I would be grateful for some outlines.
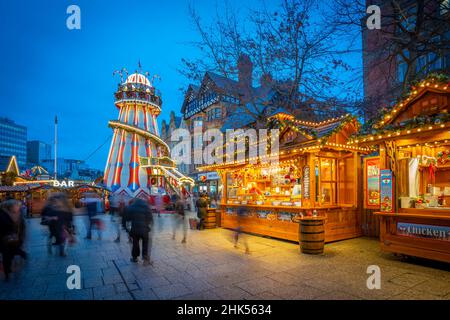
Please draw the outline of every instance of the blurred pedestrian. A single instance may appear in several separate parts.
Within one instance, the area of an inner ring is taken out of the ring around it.
[[[237,212],[237,226],[235,230],[234,236],[234,248],[238,248],[239,239],[241,239],[241,242],[243,242],[245,249],[245,253],[250,255],[250,251],[246,235],[244,234],[243,219],[247,214],[247,208],[243,207],[238,207]]]
[[[119,201],[118,196],[114,194],[110,194],[109,199],[109,212],[111,217],[111,221],[115,222],[114,221],[119,212]]]
[[[172,239],[175,240],[176,236],[176,232],[180,227],[181,226],[182,227],[183,235],[182,243],[186,243],[187,233],[187,227],[185,215],[185,208],[186,202],[184,198],[179,196],[176,196],[175,207],[174,219],[173,224],[173,234]]]
[[[54,245],[59,246],[59,256],[66,256],[65,249],[67,240],[71,244],[75,242],[74,233],[73,216],[73,212],[67,196],[63,193],[58,193],[50,196],[42,212],[42,220],[41,224],[48,225],[50,230],[49,243],[49,251],[51,254],[51,246]],[[52,243],[54,237],[55,241]]]
[[[141,254],[143,261],[145,265],[151,264],[150,257],[152,237],[153,217],[148,203],[141,199],[137,198],[132,200],[131,204],[125,208],[123,219],[127,227],[126,222],[131,222],[131,227],[126,229],[132,240],[132,244],[131,261],[136,263],[140,254]],[[142,240],[142,249],[141,251],[140,244]]]
[[[5,276],[5,280],[8,281],[10,277],[12,261],[16,255],[20,255],[23,259],[27,260],[27,254],[22,248],[25,237],[25,222],[23,217],[20,212],[21,208],[20,202],[15,200],[8,200],[1,203],[0,208],[0,251],[3,257],[3,268]]]
[[[88,198],[86,203],[86,207],[88,218],[88,228],[87,232],[86,239],[92,239],[92,231],[94,228],[97,232],[98,238],[100,241],[102,237],[102,227],[103,225],[101,220],[98,216],[97,207],[98,209],[98,200],[95,198]]]
[[[203,230],[204,228],[204,223],[207,215],[207,211],[208,203],[206,197],[207,196],[203,193],[202,193],[196,202],[197,214],[197,216],[200,220],[198,228],[199,230]]]

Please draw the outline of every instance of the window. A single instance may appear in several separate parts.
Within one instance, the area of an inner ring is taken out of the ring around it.
[[[221,119],[222,117],[222,109],[219,107],[215,108],[214,108],[207,111],[207,121],[213,121],[211,120]]]
[[[191,122],[191,129],[193,129],[197,127],[202,127],[203,125],[203,117],[199,116],[200,117],[193,118]]]
[[[319,158],[320,170],[320,189],[319,200],[321,205],[330,205],[336,203],[336,160],[329,158]]]

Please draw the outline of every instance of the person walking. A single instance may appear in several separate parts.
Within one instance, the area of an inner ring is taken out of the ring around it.
[[[87,200],[86,207],[88,218],[88,223],[89,221],[88,228],[86,238],[88,240],[92,239],[92,229],[95,228],[98,234],[98,238],[100,241],[102,237],[101,232],[101,219],[97,216],[97,212],[98,202],[96,198],[88,198]]]
[[[49,240],[49,253],[53,252],[50,248],[54,245],[59,246],[59,255],[63,257],[66,256],[65,249],[67,239],[70,243],[74,242],[73,212],[66,195],[62,193],[58,193],[51,196],[49,199],[42,212],[42,220],[41,224],[48,225],[50,233]],[[54,237],[55,241],[52,243]]]
[[[21,208],[20,202],[16,200],[7,200],[0,205],[0,251],[3,257],[3,267],[6,281],[8,281],[10,277],[12,263],[14,256],[19,255],[25,260],[27,259],[27,254],[22,248],[25,237],[25,222],[23,217],[20,212]]]
[[[109,197],[109,210],[111,221],[113,222],[115,221],[115,217],[118,215],[119,211],[119,200],[117,195],[111,194]]]
[[[196,203],[197,212],[197,216],[200,220],[200,222],[198,228],[199,230],[203,230],[204,228],[204,223],[207,215],[207,211],[208,203],[206,199],[206,195],[203,193],[202,193]]]
[[[235,230],[233,237],[234,242],[234,246],[237,250],[239,241],[240,238],[242,243],[243,242],[245,249],[245,253],[250,255],[250,251],[247,238],[245,234],[244,235],[243,219],[247,214],[248,213],[247,208],[243,207],[238,207],[237,212],[237,226]]]
[[[187,233],[187,228],[185,216],[185,207],[186,203],[184,198],[179,196],[176,197],[175,205],[175,209],[173,225],[173,234],[172,239],[175,240],[176,236],[176,232],[180,227],[181,225],[183,232],[183,236],[182,243],[186,243]]]
[[[153,223],[153,217],[148,203],[142,199],[136,198],[131,201],[130,205],[126,207],[123,218],[125,222],[131,221],[131,227],[126,229],[127,232],[132,240],[132,244],[131,261],[137,263],[140,252],[145,266],[151,264],[150,258],[151,242],[151,234]],[[141,251],[140,244],[142,240],[142,249]]]

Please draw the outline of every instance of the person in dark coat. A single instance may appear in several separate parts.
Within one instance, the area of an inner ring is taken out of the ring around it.
[[[197,227],[201,230],[204,229],[204,222],[206,218],[207,214],[207,210],[208,204],[205,194],[201,194],[199,198],[196,203],[197,211],[197,216],[200,220],[199,227]]]
[[[98,235],[98,239],[101,240],[102,237],[101,232],[101,226],[100,228],[101,223],[100,219],[96,217],[97,215],[97,209],[98,201],[94,198],[89,198],[86,204],[86,208],[88,217],[88,228],[87,232],[86,239],[92,239],[92,230],[94,227],[97,231]]]
[[[55,245],[59,246],[59,252],[60,256],[66,256],[65,251],[65,246],[67,238],[73,236],[74,229],[73,224],[73,213],[66,195],[62,193],[54,194],[49,198],[42,212],[42,224],[48,225],[50,233],[49,246],[49,253],[51,253],[51,245]],[[55,243],[51,243],[54,237]]]
[[[10,276],[12,261],[15,255],[20,255],[23,259],[27,259],[27,254],[22,248],[25,236],[25,222],[20,210],[21,206],[20,202],[13,200],[7,200],[0,205],[0,251],[3,257],[3,267],[5,275],[5,280],[8,281]]]
[[[131,262],[138,262],[138,258],[141,253],[145,265],[151,264],[150,259],[151,237],[150,233],[153,225],[153,218],[150,207],[146,201],[136,198],[125,208],[123,218],[126,224],[129,220],[131,223],[131,227],[125,231],[127,231],[132,240],[132,255]],[[142,250],[140,250],[140,241],[142,241]]]

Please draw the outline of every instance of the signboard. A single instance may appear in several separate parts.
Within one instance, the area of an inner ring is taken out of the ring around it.
[[[63,180],[64,181],[53,180],[53,186],[56,187],[74,187],[74,181],[70,180],[67,181]]]
[[[450,242],[450,227],[443,226],[439,226],[416,224],[398,222],[397,225],[397,234],[405,236],[423,238],[437,240],[446,241]]]
[[[219,178],[217,172],[209,172],[207,173],[199,174],[198,177],[198,181],[204,182],[208,180],[218,180]]]
[[[392,171],[388,169],[384,169],[380,171],[380,198],[381,204],[380,211],[385,212],[392,212],[393,210],[393,190]]]
[[[209,172],[206,174],[207,180],[218,180],[219,178],[218,174],[216,173],[218,172]]]
[[[303,199],[310,199],[310,167],[307,165],[305,165],[303,169]]]
[[[377,157],[364,158],[364,175],[365,203],[365,207],[367,208],[380,209],[380,159],[381,158]]]

